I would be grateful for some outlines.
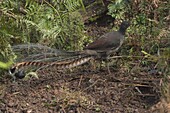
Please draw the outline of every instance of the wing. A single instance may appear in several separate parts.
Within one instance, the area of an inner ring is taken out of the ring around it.
[[[114,48],[118,46],[119,46],[120,43],[119,34],[118,32],[113,31],[108,33],[104,35],[103,35],[97,40],[91,43],[86,47],[85,48],[85,49],[98,50],[105,50]]]
[[[85,49],[98,50],[104,49],[107,43],[107,38],[103,37],[100,37],[99,39],[91,43],[87,46],[86,45]]]

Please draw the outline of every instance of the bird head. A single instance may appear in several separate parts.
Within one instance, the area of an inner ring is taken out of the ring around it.
[[[130,26],[130,22],[126,21],[123,21],[120,26],[120,28],[125,29],[126,29]]]
[[[126,29],[130,26],[130,22],[126,21],[123,21],[120,26],[119,32],[123,34],[124,36]]]

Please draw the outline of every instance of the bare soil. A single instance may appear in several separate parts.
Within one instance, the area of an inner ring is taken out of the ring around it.
[[[7,113],[52,113],[56,112],[67,113],[84,113],[105,112],[112,113],[110,112],[121,113],[151,113],[151,107],[159,101],[159,90],[157,86],[160,81],[159,75],[148,74],[147,72],[133,73],[131,74],[122,68],[111,70],[112,74],[108,74],[107,68],[102,67],[102,69],[97,69],[93,71],[89,68],[89,64],[86,65],[73,70],[57,72],[45,71],[39,73],[39,79],[33,78],[28,79],[30,80],[18,80],[14,82],[8,78],[1,80],[1,95],[0,112]]]

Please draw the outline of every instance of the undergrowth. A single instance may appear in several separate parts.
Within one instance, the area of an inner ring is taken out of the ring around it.
[[[163,98],[164,96],[169,103],[170,101],[169,97],[170,95],[170,87],[169,83],[170,71],[170,32],[169,23],[170,19],[169,10],[170,7],[168,1],[162,0],[151,0],[153,1],[147,0],[142,1],[138,0],[134,1],[133,2],[129,0],[119,0],[114,2],[108,6],[109,11],[108,14],[109,14],[117,20],[116,22],[120,23],[121,20],[129,20],[131,23],[131,25],[127,32],[128,38],[126,41],[126,44],[122,47],[120,55],[124,55],[131,58],[129,59],[131,60],[124,58],[126,59],[123,59],[124,64],[120,64],[126,66],[130,69],[138,67],[142,69],[143,67],[143,70],[146,66],[150,71],[156,70],[161,73],[163,79],[161,85],[161,91]]]

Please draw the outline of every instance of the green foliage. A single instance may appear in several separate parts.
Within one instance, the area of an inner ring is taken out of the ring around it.
[[[117,21],[117,19],[124,19],[124,14],[127,12],[124,10],[126,7],[126,1],[124,0],[118,0],[114,1],[111,5],[110,3],[108,7],[109,11],[108,13],[110,16],[111,14],[113,18],[114,17]]]
[[[8,69],[13,63],[14,62],[10,61],[6,63],[2,62],[0,62],[0,68],[3,69]]]
[[[81,22],[81,17],[80,15],[77,11],[77,9],[83,7],[82,1],[80,0],[68,0],[61,2],[54,0],[53,0],[49,3],[50,2],[44,1],[40,2],[32,0],[21,1],[17,0],[16,1],[10,0],[7,1],[3,1],[0,5],[1,9],[1,23],[2,29],[1,33],[2,38],[8,38],[8,42],[20,43],[21,42],[40,42],[50,46],[55,45],[59,48],[68,49],[79,49],[79,47],[83,44],[79,43],[77,48],[70,47],[75,43],[80,42],[81,39],[84,35],[83,28],[84,28],[82,20]],[[9,26],[6,25],[11,25]]]

